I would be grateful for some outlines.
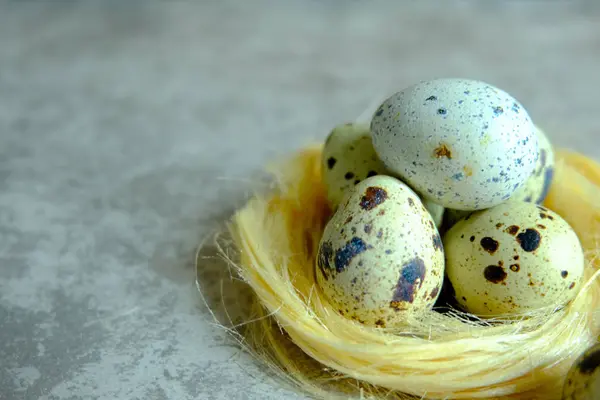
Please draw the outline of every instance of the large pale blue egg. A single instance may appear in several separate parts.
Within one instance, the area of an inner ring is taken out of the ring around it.
[[[518,101],[506,92],[484,82],[462,79],[438,79],[419,83],[394,94],[382,103],[373,116],[371,126],[375,151],[388,169],[399,176],[423,196],[447,208],[462,210],[476,210],[489,208],[508,200],[513,194],[533,173],[538,157],[538,143],[536,129],[528,113]]]

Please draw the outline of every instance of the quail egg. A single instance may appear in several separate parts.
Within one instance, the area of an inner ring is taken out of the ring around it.
[[[600,344],[596,344],[583,353],[575,362],[568,373],[564,386],[562,400],[595,400],[600,399]]]
[[[509,201],[520,201],[533,202],[540,205],[545,199],[549,191],[552,181],[554,173],[554,152],[551,144],[547,137],[541,129],[536,128],[539,147],[539,156],[533,173],[527,181],[513,193]],[[446,209],[444,213],[443,222],[443,229],[448,230],[460,220],[471,214],[473,211],[467,211],[451,209]]]
[[[336,208],[348,192],[363,179],[387,172],[386,168],[377,156],[373,148],[369,126],[365,124],[357,124],[350,123],[336,126],[327,137],[322,155],[322,162],[323,180],[326,187],[328,200],[332,210]]]
[[[371,129],[375,151],[388,169],[401,178],[417,192],[446,208],[461,210],[481,210],[497,205],[507,200],[532,175],[538,156],[538,145],[535,127],[523,106],[509,94],[487,83],[463,79],[437,79],[418,83],[397,93],[385,100],[373,115]]]
[[[577,235],[565,220],[552,211],[542,206],[524,202],[507,202],[490,209],[474,213],[459,222],[444,235],[444,245],[446,257],[446,273],[454,289],[457,302],[469,312],[481,316],[520,314],[547,306],[559,307],[571,300],[579,290],[584,272],[584,259],[583,250]]]
[[[444,215],[443,223],[443,227],[444,231],[449,230],[453,226],[459,221],[464,218],[473,213],[473,211],[469,211],[450,209],[446,209]]]
[[[442,286],[444,274],[444,256],[441,238],[431,217],[414,191],[401,181],[389,176],[379,175],[361,181],[345,199],[326,226],[319,245],[316,266],[317,283],[330,304],[346,317],[370,326],[389,327],[398,326],[408,314],[430,309],[436,301]]]
[[[445,212],[445,208],[434,202],[426,198],[420,197],[423,204],[427,210],[430,214],[436,226],[436,227],[440,228],[443,222]]]
[[[547,137],[542,130],[536,127],[539,147],[539,156],[533,173],[527,181],[511,196],[510,201],[514,200],[519,201],[533,202],[540,205],[545,199],[549,191],[554,175],[554,153],[552,145]]]

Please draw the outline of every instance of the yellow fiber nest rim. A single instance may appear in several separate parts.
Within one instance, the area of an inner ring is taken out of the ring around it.
[[[321,145],[303,150],[273,168],[278,185],[274,192],[255,196],[235,214],[229,227],[239,254],[236,266],[241,277],[255,292],[254,322],[247,325],[244,339],[252,350],[302,389],[319,398],[347,398],[351,395],[363,398],[500,399],[559,399],[568,368],[577,356],[597,341],[600,323],[595,316],[600,300],[600,282],[597,277],[599,247],[597,241],[600,230],[600,166],[582,155],[557,149],[555,179],[545,205],[565,218],[577,232],[586,251],[586,283],[576,298],[565,309],[549,314],[545,313],[511,323],[488,323],[456,313],[446,314],[431,311],[401,329],[391,330],[367,327],[342,317],[329,305],[315,283],[315,255],[323,229],[330,216],[320,172]]]

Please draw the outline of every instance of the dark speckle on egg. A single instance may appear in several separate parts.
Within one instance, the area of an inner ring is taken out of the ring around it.
[[[438,114],[441,115],[445,115],[447,114],[447,110],[444,108],[439,108],[437,111]]]
[[[425,264],[421,258],[415,257],[404,265],[400,272],[400,276],[390,303],[390,307],[396,309],[401,309],[401,303],[405,302],[412,303],[414,300],[416,290],[422,286],[425,278]]]
[[[362,253],[368,249],[367,245],[362,239],[357,237],[354,237],[342,247],[335,252],[335,258],[334,260],[336,272],[343,272],[350,263],[354,257]]]
[[[506,271],[501,266],[495,265],[489,265],[484,270],[484,276],[487,281],[497,284],[502,282],[506,279],[507,275]]]
[[[554,217],[548,214],[544,213],[540,213],[540,218],[545,219],[554,220]]]
[[[434,150],[434,155],[436,158],[440,158],[444,157],[448,159],[452,159],[452,153],[450,148],[445,144],[442,144]]]
[[[528,252],[532,252],[536,250],[539,246],[541,241],[541,236],[537,230],[529,228],[523,232],[517,235],[517,240],[524,251]]]
[[[405,302],[412,303],[414,300],[416,290],[422,286],[426,273],[426,269],[424,261],[420,257],[416,257],[403,265],[392,299],[390,303],[390,307],[398,310],[402,308],[402,303]]]
[[[329,169],[333,169],[337,161],[334,157],[329,157],[327,161],[327,165]]]
[[[502,107],[500,106],[497,106],[493,107],[493,113],[497,116],[501,115],[504,111]]]
[[[347,172],[344,176],[344,177],[346,180],[350,180],[354,178],[354,173],[350,172]]]
[[[333,250],[332,245],[329,241],[324,241],[319,248],[317,264],[324,278],[328,281],[329,274],[330,269],[331,271],[331,266],[330,261],[333,256]]]
[[[376,112],[375,116],[376,115],[378,117],[382,115],[384,110],[383,107],[380,107]]]
[[[427,101],[433,101],[437,100],[437,97],[433,95],[425,99]]]
[[[584,356],[577,364],[577,368],[581,374],[586,375],[593,375],[596,369],[600,368],[600,347],[599,347]]]
[[[452,177],[453,180],[458,181],[462,181],[464,178],[464,174],[461,172],[454,174]]]
[[[438,233],[434,233],[432,238],[434,249],[437,251],[443,251],[443,247],[441,238],[439,234]]]
[[[520,228],[518,227],[520,226],[512,225],[508,227],[507,227],[505,231],[509,234],[513,236],[515,236],[518,232]]]
[[[385,202],[388,196],[387,191],[382,188],[378,187],[368,187],[363,195],[359,204],[362,209],[369,211],[373,209],[379,205]]]
[[[377,175],[379,174],[375,171],[372,170],[367,173],[367,178],[372,177]]]
[[[481,239],[480,244],[483,249],[490,254],[493,254],[498,250],[499,246],[499,242],[490,237],[485,237]]]
[[[561,272],[561,277],[563,278],[567,278],[568,274],[568,271],[564,270],[562,271]]]
[[[440,289],[439,287],[435,287],[431,292],[429,296],[430,300],[431,299],[437,298],[435,297],[439,295],[438,294]]]

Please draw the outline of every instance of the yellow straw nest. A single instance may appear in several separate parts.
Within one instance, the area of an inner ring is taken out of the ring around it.
[[[367,327],[341,316],[329,304],[315,283],[315,256],[322,232],[331,214],[327,206],[320,168],[321,146],[314,146],[303,150],[271,169],[277,182],[276,190],[254,196],[233,216],[229,229],[239,253],[234,265],[242,279],[254,292],[252,323],[247,323],[241,341],[255,354],[302,390],[317,398],[432,399],[559,399],[567,369],[578,355],[597,341],[600,327],[596,314],[600,301],[600,281],[597,277],[599,248],[597,238],[600,231],[600,166],[582,155],[558,149],[554,183],[544,205],[565,218],[577,232],[586,252],[586,282],[576,298],[565,307],[550,313],[546,311],[510,322],[483,320],[458,312],[441,313],[432,311],[411,319],[402,328],[386,329]]]

